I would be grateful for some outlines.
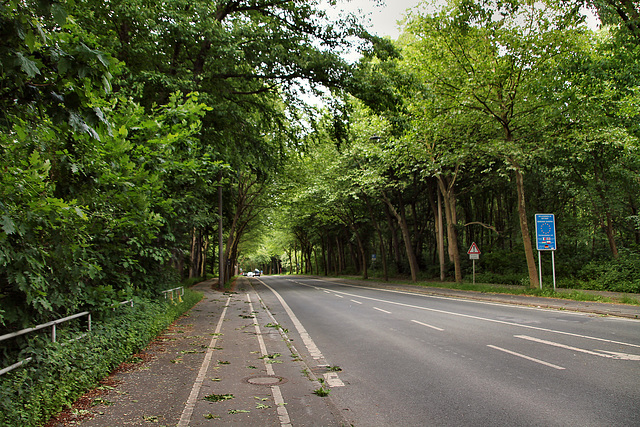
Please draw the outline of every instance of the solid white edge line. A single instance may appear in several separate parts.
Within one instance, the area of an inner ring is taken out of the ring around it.
[[[411,308],[439,313],[488,322],[513,326],[528,329],[553,333],[562,335],[582,338],[591,340],[640,348],[640,344],[636,344],[585,335],[529,325],[525,325],[517,323],[465,314],[408,304],[376,298],[368,297],[362,295],[358,295],[342,291],[332,290],[334,292],[353,297]],[[463,301],[468,301],[463,299],[439,297],[415,293],[383,289],[374,289],[385,292],[419,296],[427,298],[449,299]],[[348,284],[331,282],[326,282],[331,284],[362,289],[372,290],[373,289],[360,286]],[[311,287],[311,285],[297,282],[304,286]],[[516,306],[515,307],[524,308],[526,307]]]
[[[411,320],[411,322],[424,326],[430,328],[434,329],[438,331],[444,331],[444,329],[431,325],[415,320]]]
[[[546,362],[529,356],[499,347],[491,345],[486,345],[489,347],[509,354],[540,364],[559,370],[565,370],[566,368]]]
[[[178,427],[186,427],[189,425],[197,400],[199,394],[205,377],[210,365],[212,357],[216,344],[231,298],[231,296],[229,296],[225,305],[206,353],[197,377],[195,381],[178,424]]]
[[[273,293],[279,301],[289,317],[296,328],[302,340],[313,359],[317,361],[321,361],[324,363],[325,358],[302,324],[286,302],[277,291],[263,281],[260,282]]]
[[[318,366],[324,365],[327,366],[324,357],[291,309],[277,291],[263,281],[259,281],[273,293],[280,302],[294,324],[304,343],[312,357],[319,363]],[[332,373],[325,374],[325,379],[329,387],[341,387],[345,386],[343,382],[340,379],[337,373],[332,372]],[[261,300],[262,305],[273,319],[272,315]],[[320,357],[314,357],[315,351],[318,356]]]

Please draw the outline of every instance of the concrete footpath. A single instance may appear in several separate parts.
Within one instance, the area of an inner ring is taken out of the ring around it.
[[[211,289],[212,282],[201,282],[193,288],[204,293],[204,299],[140,353],[81,399],[68,411],[56,420],[49,423],[48,427],[70,426],[202,426],[206,425],[255,426],[335,426],[346,425],[340,411],[333,407],[331,400],[313,393],[324,386],[318,380],[323,378],[316,365],[312,370],[305,362],[306,356],[299,354],[296,345],[305,346],[290,339],[286,330],[279,326],[269,309],[262,304],[249,279],[240,277],[232,291],[223,293]]]
[[[230,293],[212,290],[213,281],[201,282],[193,288],[204,293],[204,299],[148,346],[76,403],[74,407],[49,423],[46,427],[77,426],[114,427],[119,426],[202,426],[207,425],[258,426],[347,426],[345,409],[336,408],[331,398],[317,395],[332,375],[328,367],[319,366],[303,343],[279,325],[274,315],[285,315],[280,306],[266,307],[253,287],[261,286],[257,280],[239,277]],[[562,310],[567,310],[640,319],[640,306],[474,292],[357,280],[319,277],[319,279],[347,284],[446,297],[463,298]]]

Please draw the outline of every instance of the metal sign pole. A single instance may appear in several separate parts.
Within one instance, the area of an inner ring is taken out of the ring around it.
[[[475,285],[475,258],[472,263],[473,265],[473,285]]]
[[[539,267],[539,287],[542,291],[542,272],[541,255],[541,251],[538,251]]]
[[[553,277],[553,281],[554,293],[556,290],[556,284],[555,265],[555,258],[554,253],[555,255],[555,251],[551,251],[552,255],[552,265]]]

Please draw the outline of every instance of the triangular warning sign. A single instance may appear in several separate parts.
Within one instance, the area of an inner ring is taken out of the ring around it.
[[[473,242],[467,253],[470,255],[475,254],[481,254],[481,253],[478,247],[475,242]]]

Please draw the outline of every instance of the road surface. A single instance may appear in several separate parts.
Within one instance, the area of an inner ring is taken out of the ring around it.
[[[304,353],[312,369],[322,373],[331,387],[330,398],[348,421],[357,426],[481,426],[636,426],[640,425],[640,321],[585,314],[367,288],[314,278],[267,276],[251,279],[252,285],[283,328],[287,329],[298,350]]]

